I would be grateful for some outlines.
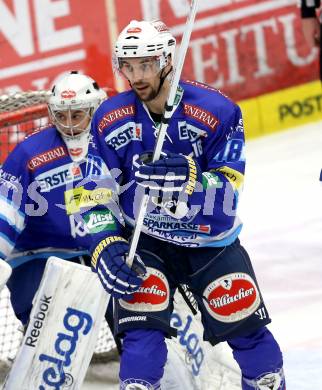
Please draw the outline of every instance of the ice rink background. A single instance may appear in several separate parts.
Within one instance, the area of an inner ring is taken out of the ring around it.
[[[278,340],[283,351],[288,390],[322,390],[322,183],[318,180],[322,167],[322,122],[315,123],[257,139],[248,141],[246,151],[247,161],[245,186],[240,205],[240,214],[244,222],[244,227],[240,236],[242,243],[250,254],[268,308],[273,321],[270,327]],[[84,390],[117,389],[117,385],[84,385]]]
[[[284,353],[285,369],[288,390],[322,390],[322,183],[318,180],[322,168],[322,121],[311,125],[303,126],[248,142],[246,151],[247,161],[245,187],[240,206],[240,214],[245,223],[240,239],[250,254],[267,305],[274,322],[269,326],[278,340]]]

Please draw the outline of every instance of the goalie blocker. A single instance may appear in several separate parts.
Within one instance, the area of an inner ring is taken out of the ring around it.
[[[76,390],[80,389],[92,356],[100,328],[109,300],[109,296],[102,287],[96,274],[91,271],[89,267],[73,263],[54,257],[49,257],[44,275],[37,293],[35,297],[28,327],[21,346],[4,386],[3,390],[29,390],[54,388],[59,389],[65,386],[70,390]]]

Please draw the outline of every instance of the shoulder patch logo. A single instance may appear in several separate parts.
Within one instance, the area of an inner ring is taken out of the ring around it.
[[[207,126],[210,130],[215,131],[217,126],[219,123],[219,121],[217,117],[211,113],[204,109],[187,103],[184,103],[184,112],[186,116],[190,117]]]
[[[98,125],[98,130],[100,134],[101,134],[106,127],[112,125],[113,123],[126,117],[133,116],[135,115],[135,106],[133,105],[127,105],[129,106],[124,106],[117,109],[111,111],[104,115]]]

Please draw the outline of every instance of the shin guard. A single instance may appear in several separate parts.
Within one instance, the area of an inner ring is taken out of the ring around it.
[[[123,351],[121,356],[120,375],[121,390],[126,390],[134,388],[136,383],[141,390],[160,390],[160,381],[163,375],[165,365],[167,357],[167,349],[164,338],[163,332],[157,330],[147,329],[134,329],[126,331],[123,343]]]
[[[242,372],[242,390],[285,390],[285,381],[283,371],[283,358],[278,344],[268,329],[263,327],[248,335],[243,337],[238,337],[227,341],[233,350],[233,354],[235,359],[239,365]]]

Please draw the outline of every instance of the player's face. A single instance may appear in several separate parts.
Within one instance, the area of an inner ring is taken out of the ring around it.
[[[119,68],[121,73],[125,78],[129,80],[133,89],[142,101],[149,101],[154,99],[157,95],[160,83],[160,60],[156,57],[143,57],[139,58],[124,58],[120,59],[120,66]]]
[[[87,129],[91,119],[89,109],[83,110],[73,110],[67,109],[69,110],[59,110],[53,112],[53,121],[56,126],[60,132],[67,136],[76,136],[80,134]]]

